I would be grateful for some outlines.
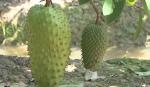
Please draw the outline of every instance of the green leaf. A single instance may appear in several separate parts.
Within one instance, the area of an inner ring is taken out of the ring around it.
[[[145,0],[147,6],[149,11],[150,11],[150,0]]]
[[[114,6],[113,13],[111,14],[106,16],[106,22],[109,23],[113,22],[115,20],[119,17],[122,12],[123,9],[125,5],[125,0],[113,0]]]
[[[105,0],[103,5],[102,12],[103,10],[103,14],[104,16],[109,15],[112,13],[113,13],[113,0]]]
[[[150,0],[148,1],[146,2],[146,0],[142,0],[144,11],[150,19],[150,9],[149,11],[148,6],[149,6],[150,6],[150,4],[148,5],[148,4],[148,2],[150,2]]]
[[[126,0],[126,2],[128,6],[132,6],[135,5],[135,4],[137,0]]]
[[[81,5],[86,3],[91,0],[79,0],[79,4]]]
[[[150,71],[146,71],[148,72],[135,72],[137,75],[142,76],[150,76]]]

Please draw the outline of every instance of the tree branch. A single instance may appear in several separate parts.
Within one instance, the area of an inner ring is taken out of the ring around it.
[[[49,5],[51,4],[53,6],[52,0],[46,0],[46,2],[45,7],[51,6]]]
[[[98,9],[95,5],[92,0],[90,0],[90,3],[95,11],[97,16],[96,19],[95,23],[98,24],[100,16]]]

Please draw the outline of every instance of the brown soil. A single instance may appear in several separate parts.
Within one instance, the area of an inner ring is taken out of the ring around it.
[[[68,65],[73,65],[77,68],[73,68],[76,70],[72,70],[72,72],[65,71],[65,76],[63,82],[71,84],[70,83],[74,84],[77,83],[84,83],[85,86],[83,87],[150,87],[150,76],[141,76],[137,75],[134,73],[129,71],[125,66],[120,63],[121,60],[109,60],[104,62],[101,67],[100,71],[98,71],[99,74],[102,78],[96,81],[84,81],[84,75],[85,69],[84,69],[80,59],[74,59],[69,61]],[[9,56],[2,56],[1,54],[0,59],[0,87],[36,87],[34,79],[32,78],[31,71],[29,67],[29,57],[25,57]],[[150,69],[149,67],[150,61],[148,61],[134,60],[134,62],[129,60],[129,61],[125,63],[130,63],[127,65],[133,66],[133,67],[137,66],[136,64],[140,62],[141,63],[143,67],[148,68],[149,71]]]

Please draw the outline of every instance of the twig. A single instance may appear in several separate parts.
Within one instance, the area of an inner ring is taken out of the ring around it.
[[[100,16],[99,17],[99,12],[97,8],[93,2],[94,1],[90,0],[90,3],[95,11],[97,16],[96,19],[95,23],[98,24]]]
[[[51,4],[53,6],[52,0],[46,0],[46,2],[45,7],[51,6],[49,5]]]

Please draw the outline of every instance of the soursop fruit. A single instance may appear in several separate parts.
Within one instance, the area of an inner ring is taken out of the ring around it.
[[[97,71],[99,67],[99,64],[102,62],[103,58],[104,55],[106,50],[107,44],[107,39],[106,30],[100,27],[102,26],[94,24],[90,24],[88,25],[87,25],[83,31],[82,36],[81,44],[82,52],[83,63],[85,68],[90,70],[93,71]]]
[[[39,87],[58,87],[60,81],[63,77],[66,64],[67,63],[70,52],[71,33],[69,23],[66,15],[60,8],[50,7],[52,6],[47,7],[40,5],[36,5],[32,7],[31,7],[27,15],[26,26],[25,26],[28,33],[28,48],[29,54],[31,58],[31,68],[33,76],[35,79]]]

